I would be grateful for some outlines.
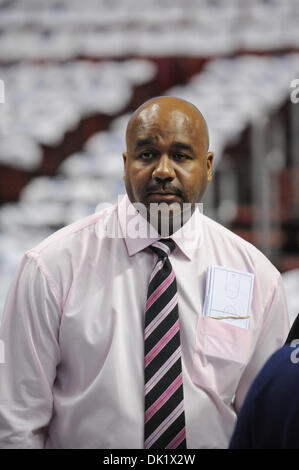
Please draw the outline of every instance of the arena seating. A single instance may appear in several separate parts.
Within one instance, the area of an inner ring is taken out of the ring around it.
[[[299,266],[299,216],[297,207],[299,180],[297,149],[299,112],[295,104],[290,101],[291,81],[299,75],[299,39],[298,26],[299,6],[296,1],[201,0],[145,2],[141,4],[132,0],[89,0],[84,2],[65,0],[40,2],[32,0],[27,2],[2,0],[0,4],[0,77],[5,83],[5,103],[1,104],[0,181],[0,316],[9,284],[24,252],[56,229],[94,212],[100,202],[116,202],[118,195],[125,193],[122,177],[122,157],[125,127],[132,111],[147,98],[160,94],[174,95],[190,100],[203,112],[210,130],[210,149],[215,152],[215,175],[205,197],[204,211],[262,249],[283,273],[290,299],[295,299],[295,280]],[[290,314],[296,316],[295,300],[290,300]]]

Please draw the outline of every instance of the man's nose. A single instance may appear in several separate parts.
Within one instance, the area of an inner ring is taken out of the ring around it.
[[[172,160],[167,154],[163,154],[157,162],[152,175],[153,178],[164,180],[167,179],[171,179],[171,180],[175,178],[175,173]]]

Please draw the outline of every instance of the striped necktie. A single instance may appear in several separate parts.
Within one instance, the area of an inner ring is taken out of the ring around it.
[[[145,424],[144,447],[158,449],[186,449],[186,437],[181,356],[180,336],[176,279],[168,256],[175,247],[173,239],[161,239],[151,245],[151,249],[155,252],[158,258],[150,278],[147,297],[145,317]]]

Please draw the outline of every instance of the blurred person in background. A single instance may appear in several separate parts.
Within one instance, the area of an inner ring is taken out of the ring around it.
[[[1,330],[1,338],[5,345],[5,363],[0,365],[0,448],[227,448],[234,428],[238,411],[253,380],[269,356],[283,344],[289,330],[289,320],[280,274],[264,255],[253,246],[201,213],[197,207],[212,177],[213,153],[209,151],[208,126],[199,110],[189,102],[174,97],[159,97],[145,102],[133,115],[128,124],[126,136],[126,151],[123,155],[125,184],[127,193],[117,205],[90,216],[60,230],[26,253],[8,294]],[[253,299],[248,323],[239,315],[203,316],[207,270],[211,265],[254,275]],[[153,214],[155,203],[167,208],[168,212]],[[185,217],[185,203],[192,207]],[[107,236],[111,229],[116,229],[116,236]]]
[[[266,363],[254,381],[247,395],[238,417],[237,424],[230,443],[230,449],[299,449],[299,407],[298,392],[299,370],[299,339],[293,339],[290,344],[287,344],[274,353]]]

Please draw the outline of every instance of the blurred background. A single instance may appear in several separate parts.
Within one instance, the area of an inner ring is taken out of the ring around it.
[[[210,148],[215,154],[214,180],[204,198],[204,212],[258,247],[282,273],[287,293],[291,322],[299,312],[299,102],[299,0],[0,0],[0,319],[9,286],[24,253],[56,230],[94,212],[100,202],[117,202],[118,194],[124,194],[122,154],[125,148],[124,135],[126,124],[133,110],[148,98],[164,94],[182,97],[197,105],[206,118],[210,131]]]

